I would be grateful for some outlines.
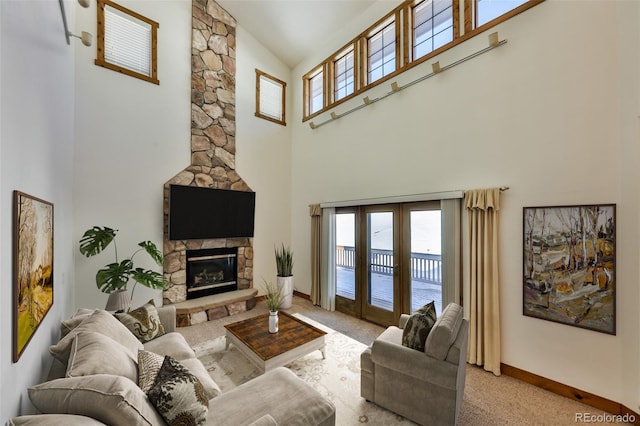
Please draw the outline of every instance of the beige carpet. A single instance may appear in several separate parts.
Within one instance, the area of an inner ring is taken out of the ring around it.
[[[294,298],[294,304],[289,312],[296,312],[330,327],[330,336],[327,340],[327,359],[323,361],[319,352],[312,353],[289,366],[294,372],[337,404],[338,426],[363,424],[382,425],[399,425],[412,423],[360,398],[359,353],[384,329],[339,313],[329,312],[313,306],[306,300]],[[560,426],[581,424],[576,419],[576,415],[602,416],[604,412],[506,376],[497,377],[477,367],[467,366],[465,393],[459,425],[482,426],[515,425],[519,426],[538,425]],[[224,324],[236,321],[266,312],[266,308],[260,303],[252,311],[199,325],[177,329],[197,351],[199,357],[211,371],[212,376],[224,390],[237,386],[259,373],[233,346],[225,352],[224,333]],[[622,424],[613,422],[592,421],[591,424],[604,425]]]

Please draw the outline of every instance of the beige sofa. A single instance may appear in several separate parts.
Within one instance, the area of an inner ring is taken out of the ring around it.
[[[140,349],[162,355],[171,355],[199,379],[209,400],[206,425],[253,425],[257,426],[278,425],[335,425],[335,406],[285,367],[271,371],[223,394],[180,333],[175,332],[175,307],[168,306],[157,309],[166,334],[142,344],[137,339],[131,340],[132,333],[105,311],[81,311],[61,325],[62,339],[50,349],[54,359],[48,381],[30,388],[29,396],[36,410],[44,414],[20,416],[9,420],[9,424],[17,426],[32,425],[162,425],[166,424],[135,380],[136,372],[131,372],[122,365],[130,362],[123,352],[136,352]],[[99,345],[100,339],[119,342],[86,356],[83,351],[92,344]],[[69,358],[65,366],[65,355]],[[102,334],[110,338],[103,339]]]
[[[361,355],[361,396],[366,399],[422,425],[453,425],[457,423],[464,392],[468,333],[468,321],[464,319],[462,307],[452,303],[445,308],[429,333],[425,343],[424,352],[402,346],[403,329],[409,317],[402,314],[398,327],[392,326],[386,329]]]

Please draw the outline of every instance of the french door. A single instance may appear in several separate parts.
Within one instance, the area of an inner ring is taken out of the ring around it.
[[[393,204],[336,209],[336,310],[383,325],[396,324],[401,313],[409,313],[432,300],[436,301],[437,312],[441,311],[442,299],[441,282],[440,217],[439,202]]]

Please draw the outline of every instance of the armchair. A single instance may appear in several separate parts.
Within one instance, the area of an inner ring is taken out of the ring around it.
[[[366,399],[422,425],[456,425],[463,398],[468,338],[468,321],[463,318],[462,306],[452,303],[445,308],[428,335],[423,352],[403,346],[402,341],[403,329],[409,316],[402,314],[398,327],[392,326],[386,329],[361,355],[361,396]]]

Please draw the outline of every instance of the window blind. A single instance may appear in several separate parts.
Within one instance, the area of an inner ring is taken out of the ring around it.
[[[132,16],[126,14],[110,6],[106,5],[104,11],[105,26],[104,49],[104,57],[105,61],[110,63],[150,77],[152,73],[152,29],[151,25]]]
[[[262,75],[260,77],[260,113],[277,120],[283,120],[283,86],[277,82]]]

